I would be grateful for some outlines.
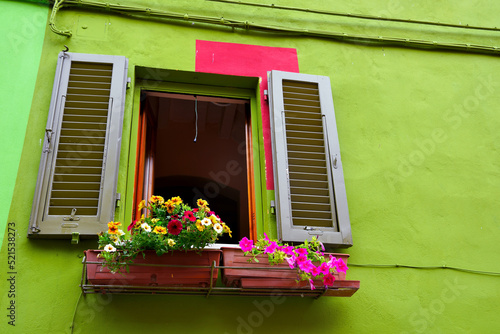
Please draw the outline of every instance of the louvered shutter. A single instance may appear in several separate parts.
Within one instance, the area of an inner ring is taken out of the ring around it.
[[[348,210],[332,96],[329,77],[274,71],[270,71],[269,76],[269,88],[271,127],[273,148],[276,206],[279,238],[285,241],[300,242],[317,235],[323,243],[334,246],[351,246],[352,242]]]
[[[116,197],[116,189],[127,74],[127,58],[120,56],[108,56],[60,52],[58,60],[39,172],[30,221],[29,236],[63,236],[78,232],[82,236],[95,234],[107,228],[106,223],[113,220]]]

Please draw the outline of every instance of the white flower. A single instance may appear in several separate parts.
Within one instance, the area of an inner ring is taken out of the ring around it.
[[[146,223],[142,223],[141,226],[142,229],[144,229],[144,231],[149,232],[151,232],[151,227]]]
[[[172,239],[168,239],[168,244],[171,248],[172,247],[176,244],[174,240]]]
[[[123,231],[124,230],[118,229],[117,234],[120,236],[125,235],[125,232]]]
[[[114,241],[114,243],[116,246],[120,246],[124,245],[124,242],[118,239],[119,240]]]
[[[220,223],[216,223],[213,227],[215,231],[219,234],[223,232],[223,227]]]
[[[211,219],[205,218],[201,221],[202,225],[206,226],[210,226],[212,223],[212,221],[210,220]]]
[[[104,247],[104,251],[109,252],[115,252],[116,250],[116,248],[110,244],[109,244]]]

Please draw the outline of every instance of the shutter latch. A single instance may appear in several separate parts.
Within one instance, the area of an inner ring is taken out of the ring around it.
[[[308,234],[312,235],[316,235],[318,236],[323,234],[323,231],[320,230],[312,227],[310,226],[305,226],[304,229],[305,230],[309,233]]]
[[[75,208],[73,208],[69,217],[64,217],[63,220],[66,221],[79,221],[80,219],[80,217],[75,217],[75,216],[77,209]]]
[[[47,146],[43,151],[43,153],[49,153],[51,152],[50,147],[51,142],[52,138],[52,129],[46,129],[45,131],[47,139]]]

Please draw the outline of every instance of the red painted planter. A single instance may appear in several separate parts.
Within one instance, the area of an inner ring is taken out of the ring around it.
[[[192,251],[185,252],[177,251],[159,256],[153,251],[145,251],[145,259],[140,253],[134,261],[134,264],[144,264],[142,265],[129,265],[129,273],[124,269],[121,274],[117,273],[114,274],[100,264],[94,263],[86,263],[86,272],[88,283],[95,285],[118,285],[141,286],[169,286],[192,287],[206,287],[210,286],[211,268],[215,260],[215,265],[218,266],[220,260],[221,250],[204,250],[200,253]],[[101,262],[104,261],[96,256],[102,251],[98,250],[88,250],[84,252],[86,257],[86,262]],[[218,271],[215,267],[212,274],[212,286],[215,285],[218,275]],[[193,268],[188,266],[203,266],[206,268]]]
[[[297,269],[290,269],[287,262],[275,265],[270,265],[266,255],[262,255],[258,256],[259,262],[247,262],[252,257],[244,255],[240,248],[222,248],[223,254],[223,267],[245,267],[240,269],[232,268],[224,268],[222,271],[224,284],[228,286],[247,288],[295,288],[310,287],[309,282],[303,281],[296,282],[299,279]],[[329,253],[325,253],[326,257],[330,254],[338,258],[342,258],[346,264],[349,254]],[[337,281],[344,281],[346,277],[345,273],[338,273],[334,275]],[[322,280],[315,280],[315,287],[322,287]]]

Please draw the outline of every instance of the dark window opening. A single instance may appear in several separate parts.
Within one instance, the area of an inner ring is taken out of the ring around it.
[[[223,243],[236,243],[244,236],[251,237],[256,229],[252,225],[253,197],[250,136],[250,116],[248,100],[145,91],[142,94],[141,112],[139,125],[138,151],[135,196],[136,205],[140,200],[149,198],[152,194],[163,196],[166,200],[174,196],[180,196],[189,206],[196,207],[197,198],[202,198],[208,201],[210,209],[216,213],[233,230],[233,238],[225,237],[217,241]],[[137,218],[141,215],[137,212],[133,215]]]

